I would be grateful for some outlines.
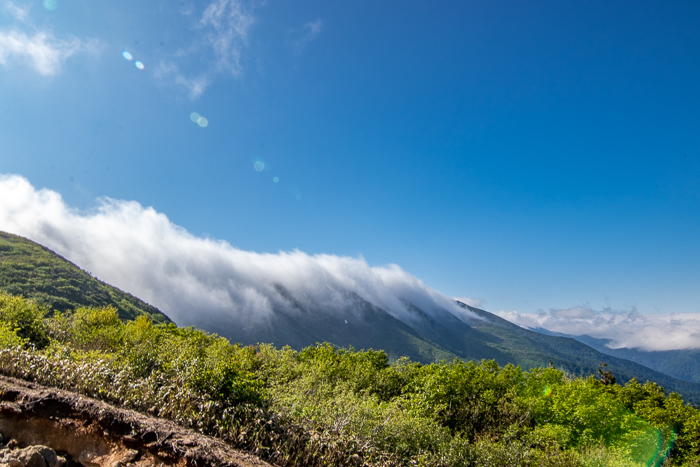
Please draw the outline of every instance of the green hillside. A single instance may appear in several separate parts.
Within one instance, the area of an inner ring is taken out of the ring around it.
[[[573,377],[555,368],[540,368],[526,372],[509,364],[502,367],[493,361],[455,361],[424,365],[404,358],[391,362],[383,351],[357,351],[320,344],[297,351],[265,345],[248,346],[232,345],[228,340],[191,328],[179,328],[173,324],[154,324],[142,316],[133,321],[121,321],[113,308],[82,308],[73,313],[47,317],[37,303],[0,293],[0,374],[69,390],[123,407],[171,420],[256,454],[281,467],[345,466],[350,467],[662,467],[697,467],[700,461],[700,411],[675,394],[666,395],[658,384],[633,381],[621,386],[609,378]]]
[[[0,232],[0,291],[29,298],[51,310],[58,310],[63,312],[81,307],[99,307],[112,306],[116,308],[121,319],[132,320],[143,314],[147,315],[155,322],[170,322],[169,318],[156,308],[135,297],[97,279],[49,249],[20,236]]]
[[[600,363],[607,363],[610,371],[622,382],[635,378],[642,382],[651,381],[680,394],[691,403],[700,404],[700,384],[681,380],[629,360],[608,355],[571,338],[543,334],[521,328],[488,312],[465,305],[476,317],[466,323],[445,310],[433,310],[430,314],[409,303],[410,319],[401,320],[351,292],[347,292],[347,310],[333,312],[323,308],[306,308],[295,302],[290,292],[278,285],[277,292],[286,299],[286,305],[277,307],[271,320],[258,323],[241,322],[236,313],[222,314],[209,327],[205,322],[202,327],[225,337],[231,341],[249,345],[264,342],[280,347],[287,345],[297,350],[325,341],[339,347],[353,347],[357,349],[382,349],[393,361],[403,356],[425,364],[458,358],[468,360],[494,359],[499,365],[514,364],[526,369],[549,366],[550,361],[557,368],[577,377],[596,374]],[[24,238],[0,232],[0,291],[33,299],[48,308],[62,311],[84,307],[115,306],[121,319],[130,320],[141,314],[147,314],[155,322],[171,321],[158,310],[135,297],[98,280],[50,250]]]

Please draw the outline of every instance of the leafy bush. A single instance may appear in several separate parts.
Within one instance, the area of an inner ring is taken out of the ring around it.
[[[0,294],[0,373],[74,391],[176,422],[223,439],[236,447],[247,449],[282,466],[610,466],[700,466],[700,411],[653,383],[606,384],[593,378],[572,378],[553,368],[525,371],[511,365],[501,367],[492,361],[474,362],[455,361],[424,365],[403,358],[391,363],[383,351],[340,349],[324,343],[298,351],[266,345],[244,347],[199,330],[154,323],[145,317],[122,323],[115,308],[83,308],[45,318],[46,311],[31,301]]]
[[[33,345],[39,348],[43,348],[50,342],[46,332],[46,324],[43,319],[46,311],[34,302],[25,300],[20,297],[10,295],[0,292],[0,320],[10,326],[22,340],[24,338],[24,343]]]

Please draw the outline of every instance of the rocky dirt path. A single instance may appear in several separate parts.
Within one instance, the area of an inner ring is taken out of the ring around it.
[[[166,420],[149,417],[133,411],[117,408],[100,401],[66,391],[46,387],[11,378],[0,376],[0,433],[4,441],[12,440],[0,450],[0,464],[16,467],[21,465],[9,461],[18,460],[27,467],[35,467],[18,458],[20,450],[31,446],[48,448],[58,454],[57,463],[47,459],[46,467],[74,466],[79,465],[94,467],[120,467],[124,466],[153,467],[157,466],[272,467],[256,457],[235,449],[221,441],[181,427]],[[37,467],[45,467],[35,455]],[[51,457],[47,450],[42,452]]]

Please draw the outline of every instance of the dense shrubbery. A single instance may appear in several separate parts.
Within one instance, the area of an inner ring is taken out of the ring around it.
[[[78,310],[44,319],[46,311],[31,301],[0,294],[0,369],[4,374],[70,390],[169,419],[224,439],[284,466],[361,465],[386,466],[603,466],[700,465],[700,412],[653,383],[606,384],[593,378],[573,380],[554,368],[525,371],[512,366],[500,367],[493,362],[455,362],[423,365],[404,359],[389,363],[385,352],[337,349],[325,343],[299,351],[268,346],[242,347],[214,335],[169,324],[154,324],[144,317],[123,323],[112,308]]]

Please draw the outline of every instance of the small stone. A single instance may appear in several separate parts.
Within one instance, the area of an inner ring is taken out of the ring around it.
[[[67,465],[67,461],[64,457],[60,456],[57,456],[57,467],[64,467]]]
[[[121,467],[124,465],[121,462],[117,461],[111,463],[111,467]]]
[[[25,467],[24,465],[20,460],[16,459],[9,459],[8,463],[10,467]]]
[[[16,449],[18,446],[18,442],[14,439],[10,439],[6,446],[9,449]]]
[[[88,449],[86,449],[79,454],[78,461],[79,463],[85,465],[91,465],[92,463],[91,461],[96,457],[95,453]]]
[[[42,450],[43,446],[30,446],[20,450],[15,454],[18,460],[22,461],[25,467],[47,467],[47,462],[42,454]]]
[[[54,450],[48,447],[44,446],[35,446],[39,451],[44,459],[48,467],[58,467],[58,457]]]
[[[135,450],[126,450],[124,454],[121,459],[121,463],[126,464],[133,463],[134,461],[137,457],[139,453],[139,451]]]

